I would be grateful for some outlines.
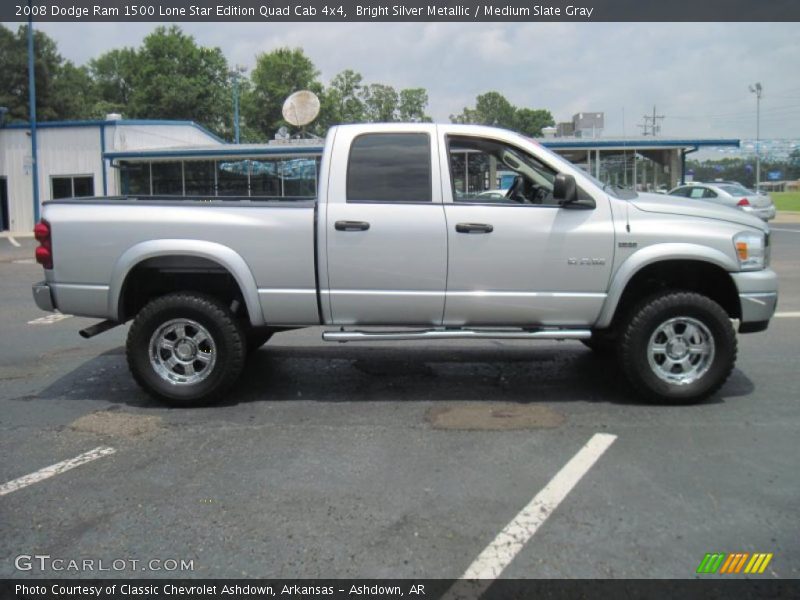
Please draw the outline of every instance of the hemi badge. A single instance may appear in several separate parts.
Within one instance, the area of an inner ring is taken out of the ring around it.
[[[624,248],[634,248],[638,247],[638,243],[636,242],[619,242],[617,247]]]

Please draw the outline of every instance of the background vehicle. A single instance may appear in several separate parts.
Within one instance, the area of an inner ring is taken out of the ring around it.
[[[765,221],[773,219],[777,213],[774,204],[769,195],[750,190],[735,182],[716,182],[712,183],[693,183],[680,186],[670,191],[668,195],[710,201],[725,206],[737,208],[754,215]]]
[[[741,211],[687,199],[681,203],[653,193],[623,196],[537,143],[512,132],[477,126],[418,124],[373,124],[334,127],[326,137],[317,199],[98,198],[48,201],[36,229],[38,261],[44,266],[46,279],[32,288],[39,308],[107,319],[81,332],[86,338],[133,319],[127,342],[128,363],[135,378],[150,394],[177,405],[212,402],[233,385],[243,368],[246,353],[262,345],[275,331],[317,325],[337,326],[322,335],[328,341],[455,339],[578,339],[601,352],[616,352],[628,381],[645,399],[677,403],[699,400],[718,390],[734,367],[737,339],[730,319],[739,320],[739,333],[765,330],[777,304],[777,279],[769,264],[769,235],[765,224]],[[475,153],[490,182],[498,167],[516,173],[511,188],[500,198],[458,193],[459,156]],[[354,330],[354,326],[383,327],[378,331]]]

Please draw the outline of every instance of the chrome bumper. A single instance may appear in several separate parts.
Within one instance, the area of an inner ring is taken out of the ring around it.
[[[33,285],[32,288],[33,297],[36,304],[41,310],[46,311],[53,312],[55,309],[50,287],[46,282],[40,282]]]

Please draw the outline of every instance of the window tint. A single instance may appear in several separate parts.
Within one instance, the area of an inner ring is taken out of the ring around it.
[[[683,187],[675,189],[671,193],[670,191],[670,195],[684,197],[688,197],[688,196],[690,192],[691,188],[687,187]]]
[[[717,193],[710,189],[706,188],[703,197],[706,198],[715,198],[718,196]]]
[[[429,135],[419,133],[398,133],[396,134],[366,134],[358,137],[353,141],[350,152],[347,177],[347,201],[424,202],[431,202],[431,161]]]

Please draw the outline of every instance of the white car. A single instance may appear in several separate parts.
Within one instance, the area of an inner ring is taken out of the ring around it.
[[[714,183],[691,183],[680,186],[670,191],[668,195],[688,198],[706,200],[727,206],[738,208],[760,218],[765,221],[773,220],[776,215],[776,211],[773,201],[769,195],[757,193],[738,184],[725,182],[716,182]]]

